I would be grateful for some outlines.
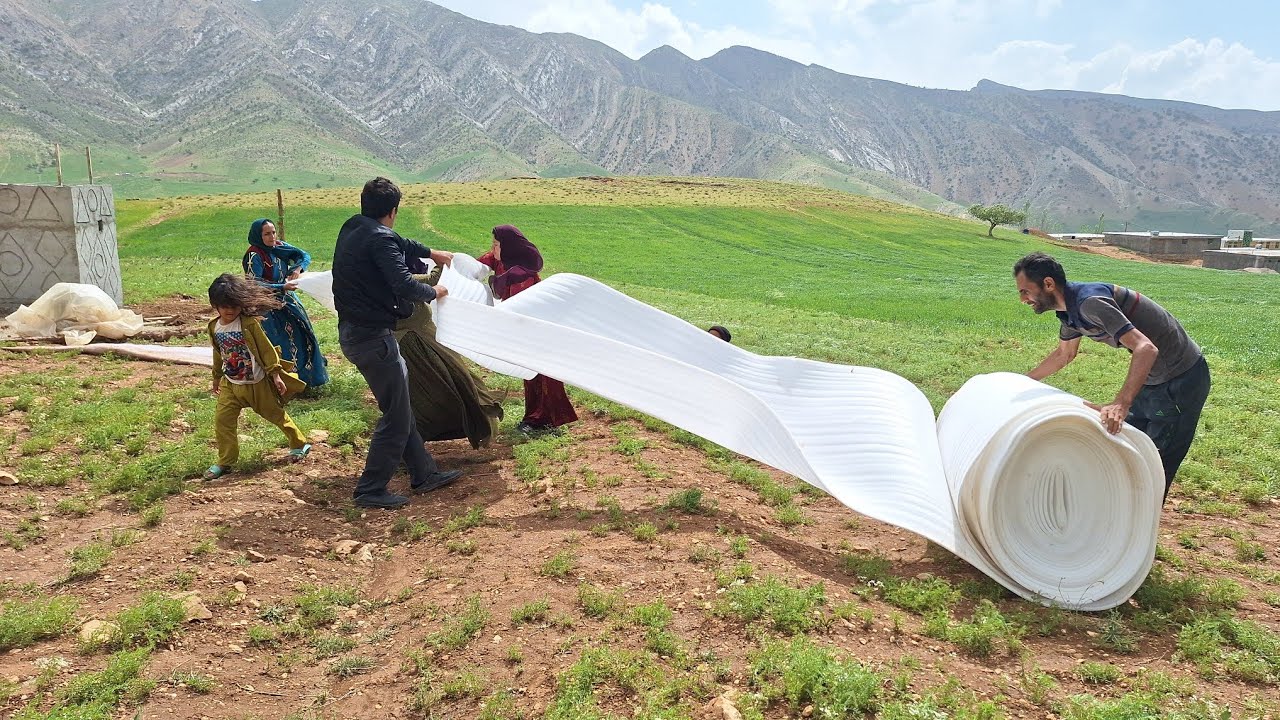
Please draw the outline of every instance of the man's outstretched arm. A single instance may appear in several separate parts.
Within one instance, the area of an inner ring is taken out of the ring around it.
[[[1069,340],[1060,340],[1059,345],[1037,366],[1026,374],[1034,380],[1042,380],[1060,370],[1072,361],[1077,355],[1080,342],[1080,336]]]

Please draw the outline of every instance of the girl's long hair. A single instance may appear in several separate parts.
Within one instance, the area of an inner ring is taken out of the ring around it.
[[[239,309],[242,314],[261,318],[268,312],[282,307],[283,303],[273,290],[263,285],[255,277],[224,273],[214,280],[208,291],[210,305],[214,307],[231,307]]]

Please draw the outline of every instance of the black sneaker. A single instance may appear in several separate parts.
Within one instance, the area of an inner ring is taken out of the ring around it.
[[[558,434],[558,429],[549,425],[536,425],[525,422],[521,422],[516,427],[517,432],[529,437],[534,438],[550,434]]]
[[[393,510],[398,509],[409,503],[409,498],[391,493],[384,490],[379,493],[368,493],[355,497],[353,501],[354,505],[361,507]]]
[[[463,472],[460,470],[453,470],[451,471],[438,471],[429,475],[425,481],[418,485],[411,485],[411,491],[415,494],[420,494],[432,491],[448,485],[452,483],[462,476]]]

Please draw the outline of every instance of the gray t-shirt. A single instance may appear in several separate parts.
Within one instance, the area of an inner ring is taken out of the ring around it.
[[[1057,313],[1061,323],[1059,336],[1063,341],[1085,336],[1113,347],[1122,347],[1118,339],[1135,327],[1157,347],[1159,354],[1146,380],[1145,385],[1161,384],[1185,372],[1201,358],[1201,350],[1172,315],[1154,301],[1122,286],[1099,283],[1068,283],[1065,293],[1067,311]]]

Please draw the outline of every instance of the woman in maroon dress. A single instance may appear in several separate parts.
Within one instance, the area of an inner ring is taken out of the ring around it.
[[[505,300],[538,282],[543,263],[540,251],[513,225],[502,225],[493,228],[493,243],[491,251],[478,258],[480,262],[493,269],[494,273],[490,278],[490,284],[497,299]],[[552,431],[559,426],[578,420],[577,415],[568,398],[562,382],[540,374],[524,382],[526,413],[516,429],[522,433],[532,435]]]

